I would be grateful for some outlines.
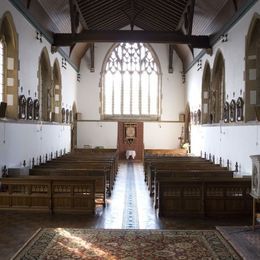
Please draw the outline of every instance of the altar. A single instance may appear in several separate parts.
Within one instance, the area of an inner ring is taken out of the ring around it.
[[[135,150],[127,150],[126,153],[126,158],[127,160],[130,159],[131,156],[133,160],[134,158],[135,160],[136,152]]]

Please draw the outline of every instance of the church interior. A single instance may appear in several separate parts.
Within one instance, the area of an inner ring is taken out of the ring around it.
[[[260,259],[260,17],[260,2],[256,0],[149,0],[0,0],[0,225],[0,259]]]

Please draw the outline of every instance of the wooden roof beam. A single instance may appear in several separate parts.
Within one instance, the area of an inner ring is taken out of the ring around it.
[[[189,30],[190,32],[192,29],[193,18],[194,14],[195,0],[189,0],[187,3],[187,4],[179,21],[179,23],[175,30],[179,31],[182,27],[183,23],[187,34],[189,34]]]
[[[80,42],[137,42],[156,43],[189,44],[195,48],[210,48],[209,36],[187,36],[180,33],[173,32],[143,31],[131,31],[127,30],[109,31],[98,31],[88,30],[81,33],[78,33],[73,36],[72,34],[60,33],[62,34],[54,34],[54,41],[53,45],[58,47],[59,46],[70,46],[75,43]]]

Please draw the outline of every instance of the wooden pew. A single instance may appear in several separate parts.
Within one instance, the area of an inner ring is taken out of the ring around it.
[[[208,167],[195,170],[197,169],[183,169],[179,170],[169,169],[156,169],[154,179],[154,204],[156,208],[158,207],[159,195],[159,183],[162,182],[172,181],[172,183],[175,179],[177,181],[181,179],[182,180],[186,180],[187,182],[192,181],[196,181],[203,182],[203,181],[208,179],[213,180],[213,179],[217,180],[221,180],[223,181],[232,179],[233,175],[233,171],[225,170],[227,169],[222,169],[221,167],[217,168],[206,168]]]
[[[146,161],[145,166],[145,180],[148,186],[149,191],[151,196],[153,193],[154,173],[155,169],[161,169],[159,168],[168,169],[199,169],[207,167],[211,167],[212,168],[217,167],[217,166],[207,160],[205,160],[199,157],[174,157],[168,158],[168,156],[165,160],[165,158],[158,158],[151,160]]]
[[[0,179],[2,187],[0,194],[0,210],[34,211],[56,213],[60,212],[65,213],[89,213],[94,214],[95,210],[95,179],[91,177],[81,176],[25,176],[21,177],[9,177]]]
[[[177,149],[145,149],[144,152],[144,156],[146,157],[155,155],[158,156],[166,156],[164,155],[171,156],[183,156],[187,155],[187,150],[185,149],[179,148],[175,148]]]
[[[115,179],[115,176],[113,170],[112,172],[111,164],[108,162],[96,161],[77,161],[71,160],[73,161],[65,160],[59,161],[50,161],[46,163],[39,166],[34,167],[30,172],[31,175],[34,175],[36,170],[47,169],[81,169],[99,171],[105,171],[106,177],[106,186],[108,195],[110,196],[112,191]]]
[[[216,216],[239,215],[250,215],[252,204],[252,199],[249,194],[250,190],[251,180],[247,178],[235,179],[226,179],[206,177],[208,178],[190,180],[187,178],[176,178],[158,179],[158,189],[159,193],[158,198],[158,206],[159,216],[191,216],[211,216],[216,217]]]
[[[155,163],[168,163],[179,162],[185,164],[183,163],[195,162],[193,163],[197,162],[200,163],[209,162],[209,161],[203,158],[195,156],[177,156],[179,157],[173,156],[151,156],[153,157],[145,158],[144,162],[145,180],[147,183],[148,174],[150,174],[150,169],[152,164]]]
[[[92,180],[94,180],[95,186],[95,198],[97,199],[97,203],[101,197],[101,204],[106,205],[106,181],[107,175],[109,170],[103,169],[85,169],[79,168],[81,169],[71,168],[63,168],[65,167],[59,168],[53,168],[47,167],[45,168],[38,168],[30,170],[30,175],[33,176],[47,176],[51,177],[58,176],[62,179],[63,176],[64,178],[71,177],[76,177],[78,176],[83,177],[87,177]]]

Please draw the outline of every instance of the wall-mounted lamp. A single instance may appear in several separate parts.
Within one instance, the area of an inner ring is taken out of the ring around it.
[[[202,61],[200,58],[197,62],[197,71],[198,71],[202,69]]]
[[[67,60],[64,58],[62,58],[62,68],[67,69]]]
[[[40,41],[42,44],[42,33],[38,31],[36,31],[36,39]]]
[[[23,93],[23,87],[22,86],[20,87],[21,93]]]
[[[220,36],[221,43],[222,42],[227,42],[228,40],[228,34],[224,34]]]

